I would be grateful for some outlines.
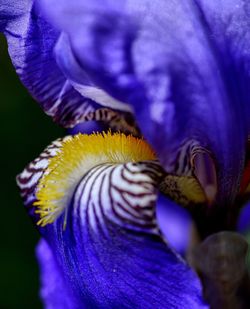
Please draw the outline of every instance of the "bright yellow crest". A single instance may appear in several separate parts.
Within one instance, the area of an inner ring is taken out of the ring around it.
[[[113,134],[109,132],[108,133],[85,135],[87,134],[79,134],[64,141],[58,153],[50,159],[48,167],[39,182],[36,194],[37,200],[34,204],[37,208],[36,213],[40,214],[40,219],[37,224],[43,226],[56,220],[67,208],[73,195],[75,189],[82,178],[89,170],[98,165],[108,163],[117,164],[129,162],[134,162],[151,160],[155,160],[155,156],[151,148],[144,140],[118,133]]]

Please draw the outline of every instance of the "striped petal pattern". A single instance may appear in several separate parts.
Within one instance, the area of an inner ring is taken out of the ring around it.
[[[128,163],[120,165],[105,164],[93,168],[82,180],[75,193],[73,202],[75,206],[74,213],[74,218],[80,218],[80,222],[83,227],[88,226],[93,230],[103,230],[104,233],[107,232],[105,224],[108,221],[120,226],[132,229],[156,234],[158,233],[157,226],[155,219],[155,205],[157,197],[156,187],[163,174],[161,168],[157,163],[151,162],[146,162],[142,163]]]
[[[18,175],[16,179],[23,199],[26,206],[31,207],[36,199],[35,194],[36,188],[40,180],[47,168],[49,163],[49,160],[56,155],[62,146],[62,142],[67,140],[71,138],[70,136],[66,136],[66,137],[58,139],[51,143],[37,158],[27,165],[23,172]]]
[[[131,134],[135,136],[141,136],[140,131],[135,121],[132,114],[128,112],[121,112],[117,111],[107,108],[99,108],[92,112],[90,112],[86,115],[83,115],[79,120],[79,122],[92,121],[102,122],[107,125],[111,129],[117,132],[122,132],[127,134]]]

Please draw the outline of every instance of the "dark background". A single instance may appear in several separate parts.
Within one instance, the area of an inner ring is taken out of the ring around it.
[[[27,215],[23,206],[15,180],[16,175],[47,146],[50,142],[58,137],[63,135],[63,130],[56,125],[49,117],[45,115],[37,103],[31,97],[19,80],[13,68],[8,56],[7,47],[4,38],[0,35],[0,117],[1,115],[0,128],[1,144],[0,148],[1,158],[1,180],[0,184],[1,208],[1,219],[0,230],[1,240],[0,263],[1,267],[0,272],[0,308],[20,308],[33,309],[42,308],[39,298],[39,274],[34,251],[39,236],[29,217]]]

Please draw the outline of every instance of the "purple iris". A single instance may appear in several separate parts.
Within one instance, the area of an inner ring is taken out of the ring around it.
[[[107,147],[108,152],[116,142],[137,145],[137,138],[144,137],[156,152],[156,160],[145,145],[141,154],[144,159],[125,162],[121,165],[121,158],[112,159],[115,165],[107,165],[105,160],[95,164],[80,177],[75,163],[83,143],[91,154],[96,154],[96,143],[91,144],[93,138],[101,145],[103,137],[91,137],[90,148],[88,135],[79,138],[70,136],[54,142],[35,160],[31,163],[17,179],[28,212],[39,228],[42,238],[37,250],[41,271],[41,295],[46,308],[207,308],[207,302],[214,308],[245,308],[249,306],[247,269],[244,261],[247,251],[247,244],[244,238],[235,232],[240,209],[250,197],[250,174],[248,140],[250,125],[250,3],[246,0],[220,0],[216,1],[196,0],[90,0],[49,0],[31,1],[0,0],[0,30],[6,35],[11,59],[21,80],[46,113],[62,126],[68,129],[94,120],[95,131],[125,132],[116,134],[107,133],[107,139],[113,139]],[[184,225],[183,234],[193,229],[193,234],[183,236],[190,246],[177,245],[180,252],[188,257],[189,265],[172,248],[177,238],[171,239],[170,232],[176,236]],[[60,203],[44,206],[53,194]],[[49,195],[45,189],[48,183],[54,188],[57,183],[61,184]],[[175,202],[187,208],[190,214],[177,206]],[[64,169],[63,163],[71,161],[71,166]],[[70,182],[64,181],[64,175],[69,175]],[[72,193],[65,196],[66,188]],[[130,133],[133,142],[126,138]],[[169,244],[164,240],[170,235]],[[132,148],[133,158],[137,156]],[[71,179],[73,185],[68,189]]]

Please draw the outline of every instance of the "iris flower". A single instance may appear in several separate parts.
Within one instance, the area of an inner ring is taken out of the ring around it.
[[[250,3],[246,0],[137,0],[70,0],[22,0],[0,0],[0,29],[7,38],[10,57],[20,79],[45,112],[64,128],[72,128],[80,123],[92,120],[103,123],[110,129],[100,133],[69,135],[54,142],[18,176],[18,183],[28,212],[39,230],[42,238],[37,250],[41,271],[41,295],[46,308],[206,308],[207,301],[212,308],[242,308],[249,305],[247,294],[248,277],[244,260],[247,252],[247,244],[244,238],[235,232],[240,210],[249,197],[249,160],[248,140],[250,125]],[[164,229],[172,220],[163,216],[167,208],[174,209],[176,203],[188,209],[196,226],[198,243],[189,254],[189,264],[171,247]]]

